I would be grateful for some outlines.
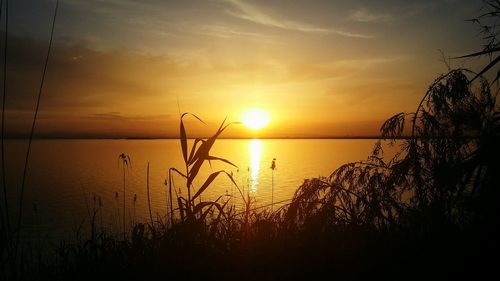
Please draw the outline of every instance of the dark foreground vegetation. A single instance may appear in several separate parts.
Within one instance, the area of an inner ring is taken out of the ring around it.
[[[135,225],[126,238],[120,235],[98,230],[92,221],[89,237],[72,244],[61,244],[54,253],[55,259],[49,263],[39,260],[23,269],[26,275],[17,276],[35,280],[155,279],[254,280],[319,279],[323,276],[339,280],[378,277],[395,279],[478,276],[495,272],[499,251],[500,207],[498,203],[500,182],[500,114],[496,111],[495,98],[487,81],[481,77],[471,84],[467,77],[475,75],[464,70],[453,70],[433,83],[414,112],[397,114],[385,122],[381,129],[382,139],[375,144],[373,152],[366,161],[342,165],[328,177],[308,179],[297,190],[291,203],[276,210],[253,211],[250,198],[242,196],[246,204],[239,214],[229,203],[231,198],[222,197],[215,201],[200,201],[199,197],[210,185],[213,179],[226,171],[216,172],[200,187],[195,190],[192,185],[200,166],[209,160],[231,162],[209,155],[210,149],[225,127],[221,127],[212,138],[196,141],[191,152],[187,146],[186,131],[181,119],[181,143],[186,166],[186,174],[177,169],[170,169],[185,178],[187,197],[171,196],[169,204],[172,216]],[[392,159],[383,160],[383,145],[396,145],[395,141],[408,130],[411,137],[399,142],[400,150]],[[8,260],[2,267],[4,276],[11,276]]]
[[[225,128],[224,122],[212,138],[196,141],[190,150],[187,145],[187,134],[181,117],[180,138],[186,169],[170,169],[167,187],[172,184],[172,173],[181,176],[188,197],[176,196],[169,187],[168,213],[164,218],[136,224],[125,237],[97,229],[92,220],[88,237],[75,243],[63,243],[53,252],[53,259],[34,259],[28,263],[18,251],[15,236],[2,225],[1,255],[1,279],[68,280],[160,280],[218,280],[363,279],[380,277],[385,279],[460,278],[468,276],[477,279],[496,273],[500,250],[500,164],[500,115],[496,101],[498,87],[482,77],[495,63],[477,74],[463,69],[453,70],[437,78],[431,85],[414,112],[396,114],[381,126],[381,137],[366,161],[346,164],[334,171],[329,177],[308,179],[298,188],[291,203],[274,210],[253,210],[250,198],[240,193],[241,198],[245,203],[242,210],[235,210],[229,197],[223,196],[214,201],[201,201],[200,196],[217,176],[226,176],[232,181],[231,174],[221,171],[213,173],[202,186],[195,188],[192,184],[201,166],[210,161],[222,161],[232,166],[230,161],[209,155],[211,148]],[[399,145],[399,152],[388,160],[383,151],[384,145]],[[483,51],[472,55],[493,54],[500,50],[495,41]],[[490,1],[496,11],[500,11],[498,1]]]

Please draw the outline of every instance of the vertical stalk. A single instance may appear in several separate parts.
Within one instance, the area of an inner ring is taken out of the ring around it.
[[[59,0],[57,0],[56,3],[52,24],[50,37],[49,44],[47,52],[45,59],[44,67],[40,84],[35,111],[30,132],[28,144],[24,166],[23,176],[22,180],[20,198],[19,205],[18,228],[18,236],[20,231],[22,219],[23,204],[24,198],[24,190],[26,178],[29,159],[34,132],[41,99],[44,84],[50,55],[52,47],[53,37],[58,8]]]
[[[125,227],[126,211],[126,207],[125,202],[126,204],[125,197],[125,179],[126,181],[125,174],[125,163],[122,163],[123,179],[123,211],[122,218],[123,216],[122,220],[123,232],[123,237],[125,241],[125,233],[126,229]]]
[[[2,208],[2,204],[0,202],[0,225],[1,229],[4,229],[5,220],[4,219],[5,214]],[[3,7],[3,0],[0,0],[0,24],[1,22]]]
[[[7,73],[8,35],[8,17],[9,13],[8,6],[8,0],[5,0],[5,24],[4,53],[3,76],[3,89],[2,102],[1,125],[1,142],[0,146],[2,171],[2,179],[4,200],[6,220],[7,229],[7,233],[10,233],[10,220],[8,203],[7,194],[7,189],[5,167],[5,151],[4,147],[5,129],[5,113],[6,93],[7,77]]]
[[[169,169],[169,191],[170,215],[170,225],[172,228],[174,218],[173,209],[172,189],[172,178],[171,169]]]
[[[187,207],[188,210],[189,208],[189,213],[191,213],[191,196],[190,185],[188,185],[187,188],[188,194],[188,198],[187,202],[188,202],[186,207]],[[190,177],[189,176],[189,168],[187,160],[185,164],[186,166],[186,176]]]
[[[151,208],[150,195],[149,181],[150,165],[148,161],[147,168],[147,190],[148,206],[150,219],[151,223],[151,227],[153,227],[153,221]]]
[[[272,197],[271,208],[271,212],[273,212],[274,206],[274,171],[276,168],[276,158],[273,158],[271,165],[272,175]]]
[[[273,212],[274,204],[274,168],[272,171],[272,197],[271,208],[271,212]]]

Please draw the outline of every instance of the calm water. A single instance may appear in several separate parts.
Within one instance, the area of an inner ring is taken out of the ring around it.
[[[27,235],[35,233],[46,239],[71,238],[80,224],[88,222],[88,213],[100,198],[103,206],[98,219],[106,227],[118,229],[121,219],[123,193],[122,189],[123,179],[122,168],[119,163],[118,156],[122,152],[130,155],[133,164],[126,171],[126,187],[127,221],[144,221],[148,216],[146,181],[146,166],[150,162],[150,179],[151,201],[153,213],[164,217],[166,210],[166,188],[164,184],[169,167],[175,167],[184,172],[179,140],[36,140],[33,145],[26,188],[25,219],[25,228]],[[276,168],[274,172],[274,202],[288,200],[305,179],[320,176],[327,176],[343,163],[366,159],[374,144],[375,140],[221,140],[217,141],[213,149],[212,155],[225,158],[237,165],[239,169],[224,164],[213,162],[211,169],[208,164],[200,173],[194,187],[200,187],[210,173],[222,169],[232,173],[240,189],[255,199],[255,206],[262,206],[271,203],[272,178],[271,161],[276,158]],[[15,194],[19,191],[26,140],[10,140],[7,144],[7,169],[10,209],[17,209],[17,198]],[[236,195],[240,194],[227,178],[221,175],[203,195],[203,199],[213,199],[223,194]],[[177,191],[183,184],[181,177],[176,177]],[[180,193],[184,195],[187,191],[181,188]],[[235,206],[242,202],[234,199]]]

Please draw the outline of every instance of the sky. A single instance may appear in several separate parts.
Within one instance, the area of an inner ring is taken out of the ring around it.
[[[178,137],[180,112],[190,112],[202,118],[208,125],[201,124],[193,118],[186,118],[189,136],[205,136],[211,133],[222,120],[239,121],[242,112],[249,108],[260,108],[270,113],[271,121],[267,127],[256,132],[241,125],[230,126],[224,137],[301,137],[376,136],[383,120],[397,113],[414,109],[434,78],[448,70],[439,50],[448,58],[480,50],[482,42],[477,27],[467,20],[482,13],[483,2],[479,0],[431,0],[411,1],[383,0],[379,1],[317,0],[305,1],[221,0],[61,0],[56,24],[54,38],[35,135],[43,137]],[[55,0],[17,0],[9,2],[6,119],[7,135],[24,136],[30,127],[48,43]],[[452,60],[451,67],[474,67],[477,61]],[[1,38],[5,33],[5,6],[2,10]]]

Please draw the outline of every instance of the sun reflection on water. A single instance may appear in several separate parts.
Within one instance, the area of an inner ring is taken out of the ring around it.
[[[257,191],[257,186],[259,182],[258,180],[259,176],[260,164],[263,148],[263,145],[261,140],[257,139],[252,139],[249,144],[250,162],[250,189],[253,193]]]

